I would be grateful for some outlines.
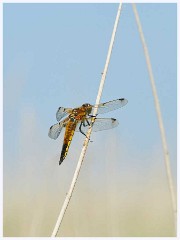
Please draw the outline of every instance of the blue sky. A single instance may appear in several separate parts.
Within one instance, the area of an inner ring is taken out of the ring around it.
[[[85,102],[94,104],[101,75],[104,65],[112,29],[118,4],[4,4],[4,142],[5,156],[10,147],[14,154],[18,147],[14,139],[18,136],[21,125],[20,117],[24,110],[34,109],[44,130],[44,137],[46,137],[49,125],[55,122],[55,112],[59,106],[76,107]],[[144,139],[146,139],[147,146],[155,141],[159,141],[159,132],[153,103],[153,99],[144,57],[131,5],[125,3],[123,7],[112,56],[102,97],[102,102],[123,97],[127,98],[129,102],[125,109],[114,112],[109,115],[119,118],[121,123],[118,130],[122,132],[124,138],[132,137],[130,144],[145,144]],[[146,40],[148,45],[161,106],[172,161],[176,159],[176,39],[176,4],[139,4],[138,8]]]
[[[101,76],[104,66],[118,4],[3,4],[3,30],[4,52],[3,58],[4,64],[3,80],[4,100],[3,114],[4,120],[4,171],[6,180],[12,182],[11,176],[23,168],[24,162],[32,160],[34,155],[38,155],[40,160],[38,170],[43,168],[44,161],[51,162],[50,155],[56,156],[57,161],[53,161],[54,167],[59,168],[58,163],[63,137],[62,135],[56,142],[48,138],[48,128],[56,122],[55,113],[59,106],[70,107],[76,107],[88,102],[92,104],[95,102]],[[103,149],[103,143],[112,137],[112,131],[117,143],[117,155],[123,149],[123,157],[127,160],[118,165],[119,169],[124,169],[126,173],[135,168],[139,169],[137,173],[145,176],[151,167],[156,165],[164,170],[163,155],[159,130],[149,78],[144,55],[131,4],[123,4],[115,42],[101,101],[104,102],[123,97],[128,99],[128,104],[123,108],[100,117],[113,117],[118,119],[120,123],[116,129],[91,135],[96,142],[89,147],[94,155],[96,149]],[[177,131],[177,51],[177,13],[176,4],[137,4],[138,10],[150,55],[165,127],[174,179],[176,176],[176,153],[177,147],[176,143]],[[77,157],[80,153],[82,144],[76,143],[83,138],[76,136],[68,154],[68,159],[72,158],[71,150],[75,149]],[[94,165],[94,169],[98,171],[102,164],[98,166]]]

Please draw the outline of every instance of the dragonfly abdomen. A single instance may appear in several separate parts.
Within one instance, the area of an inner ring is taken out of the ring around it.
[[[74,134],[76,127],[77,123],[75,122],[73,123],[71,122],[67,124],[66,127],[65,135],[62,149],[60,158],[59,165],[61,164],[67,155],[70,144],[71,144],[72,138]]]

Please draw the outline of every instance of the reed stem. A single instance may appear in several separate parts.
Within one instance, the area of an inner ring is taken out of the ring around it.
[[[174,232],[176,237],[177,227],[177,215],[176,200],[173,182],[172,172],[171,171],[170,160],[167,143],[164,126],[163,121],[163,119],[161,113],[160,105],[157,92],[154,78],[153,74],[152,67],[149,54],[148,49],[143,32],[140,20],[135,3],[132,3],[132,5],[138,29],[144,52],[147,66],[150,79],[150,81],[154,98],[154,102],[158,120],[161,136],[162,143],[164,155],[164,159],[168,184],[170,194],[171,198],[172,209],[174,217]]]
[[[51,237],[56,237],[60,227],[67,208],[73,193],[74,188],[77,181],[78,176],[83,162],[88,145],[88,144],[92,130],[92,128],[91,126],[88,130],[87,135],[86,133],[87,136],[84,141],[80,156],[78,162],[72,181],[68,192],[66,196],[62,207],[55,226],[53,231]],[[115,36],[119,20],[121,11],[122,3],[120,3],[118,8],[117,15],[115,21],[113,30],[109,47],[106,61],[103,73],[102,74],[102,75],[98,92],[96,100],[96,104],[99,104],[100,102],[101,97],[105,80],[109,64],[112,51],[115,38]],[[95,116],[96,114],[98,109],[96,107],[92,115]]]

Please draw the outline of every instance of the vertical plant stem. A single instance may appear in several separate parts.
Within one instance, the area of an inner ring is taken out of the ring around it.
[[[168,183],[169,191],[170,191],[171,201],[174,218],[174,230],[176,236],[177,226],[177,217],[176,200],[173,182],[172,174],[171,170],[169,154],[168,149],[163,121],[161,113],[160,105],[157,92],[154,78],[151,63],[147,45],[145,39],[142,28],[140,20],[135,3],[132,4],[132,5],[138,29],[143,47],[144,52],[148,70],[149,75],[153,94],[154,98],[155,107],[157,115],[160,130],[162,142],[163,149],[164,155],[165,165]]]
[[[78,176],[83,162],[88,145],[88,144],[92,130],[92,126],[88,129],[87,136],[84,141],[80,156],[78,162],[72,181],[68,192],[65,199],[59,215],[51,237],[53,237],[57,236],[58,231],[60,227],[67,208],[70,200],[71,199],[74,188],[77,181]],[[112,51],[115,37],[116,32],[120,16],[121,11],[122,3],[120,3],[118,8],[117,15],[115,21],[113,30],[110,43],[106,61],[103,73],[101,79],[99,89],[96,100],[96,104],[99,104],[100,102],[101,97],[105,80]],[[96,107],[92,115],[95,116],[96,114],[98,109]]]

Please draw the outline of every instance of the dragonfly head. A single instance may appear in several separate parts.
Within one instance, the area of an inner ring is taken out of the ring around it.
[[[86,103],[81,106],[83,107],[88,107],[92,105],[88,103],[87,103]]]

